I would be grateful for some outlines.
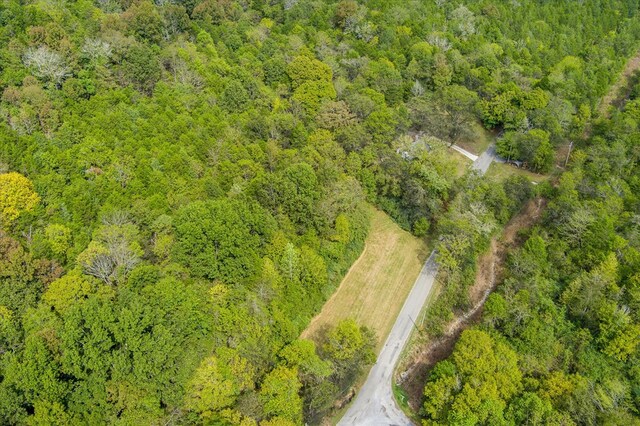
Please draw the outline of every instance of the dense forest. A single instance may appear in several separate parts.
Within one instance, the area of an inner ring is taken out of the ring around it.
[[[458,180],[443,146],[472,136],[476,122],[501,134],[498,152],[542,173],[552,168],[555,148],[583,135],[598,101],[636,47],[640,34],[637,0],[540,1],[264,0],[105,0],[87,1],[5,0],[0,9],[0,424],[231,424],[284,426],[318,421],[349,388],[364,366],[374,361],[377,336],[349,319],[327,331],[319,343],[296,339],[361,251],[368,229],[367,203],[375,204],[416,235],[425,236],[435,228],[444,235],[442,262],[450,277],[460,277],[493,230],[510,217],[533,191],[526,179],[511,178],[499,185],[469,174]],[[513,259],[529,259],[490,301],[485,329],[461,340],[494,347],[499,362],[507,358],[514,383],[497,398],[483,394],[464,412],[453,388],[437,383],[477,383],[477,376],[464,376],[464,358],[441,366],[432,379],[449,397],[424,406],[432,419],[446,421],[456,415],[481,422],[503,409],[513,419],[525,418],[527,407],[544,407],[544,418],[572,419],[584,410],[583,421],[624,419],[638,408],[637,334],[638,240],[637,111],[630,102],[622,115],[596,126],[591,143],[573,155],[572,170],[562,178],[545,224]],[[428,148],[417,146],[405,135],[424,131],[433,139]],[[552,406],[549,399],[567,401],[565,406]]]
[[[424,424],[483,424],[490,419],[492,424],[640,424],[640,162],[640,88],[638,84],[626,105],[609,120],[596,120],[590,138],[573,153],[569,170],[561,176],[556,187],[547,187],[548,206],[542,222],[525,236],[525,244],[510,254],[505,279],[487,300],[481,324],[463,333],[450,358],[437,364],[431,372],[425,388]]]

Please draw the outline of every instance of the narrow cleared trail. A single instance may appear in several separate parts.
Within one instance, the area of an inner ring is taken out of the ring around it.
[[[402,352],[410,337],[418,317],[432,290],[438,270],[436,259],[437,254],[434,249],[425,263],[397,318],[395,323],[377,359],[376,364],[372,367],[364,384],[346,413],[338,423],[338,426],[398,426],[413,425],[413,423],[397,405],[392,388],[392,381],[395,368]],[[495,158],[495,148],[492,144],[483,154],[476,158],[472,166],[476,170],[483,175],[488,169],[491,163]]]
[[[616,82],[612,85],[606,95],[602,99],[598,108],[598,113],[604,117],[609,117],[611,108],[613,106],[619,107],[629,96],[631,90],[630,83],[631,79],[636,71],[640,70],[640,49],[634,56],[629,59]]]
[[[401,387],[408,395],[408,404],[414,411],[418,411],[422,402],[424,385],[427,379],[429,371],[437,362],[447,358],[451,353],[461,333],[478,319],[482,312],[485,302],[501,280],[502,272],[507,253],[522,244],[518,233],[524,229],[528,229],[540,219],[546,206],[546,200],[541,197],[528,201],[521,210],[505,227],[501,235],[492,239],[490,246],[490,250],[479,258],[475,283],[469,290],[469,298],[472,306],[468,311],[461,313],[445,326],[443,335],[439,338],[431,339],[423,345],[416,345],[400,367]]]

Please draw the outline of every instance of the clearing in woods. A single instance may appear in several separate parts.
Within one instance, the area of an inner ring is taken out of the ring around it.
[[[336,291],[302,334],[302,338],[314,338],[323,328],[333,325],[344,318],[354,318],[358,324],[367,326],[374,330],[378,338],[377,353],[385,341],[407,296],[420,272],[429,253],[426,243],[398,227],[385,213],[372,208],[373,212],[370,231],[362,254],[351,268]]]
[[[488,178],[497,180],[501,182],[513,175],[520,175],[525,177],[533,183],[538,184],[550,178],[549,175],[545,175],[536,173],[523,168],[518,168],[513,165],[505,163],[494,162],[490,166],[486,174]],[[566,153],[563,158],[566,157]]]
[[[456,144],[466,150],[476,155],[479,155],[485,151],[497,137],[497,133],[486,129],[483,126],[480,122],[474,122],[471,126],[471,131],[469,135],[463,136],[460,140],[456,141]]]
[[[635,72],[640,69],[640,50],[634,56],[630,58],[616,82],[610,88],[607,94],[602,99],[598,111],[601,116],[609,117],[610,106],[620,107],[621,102],[624,102],[629,95],[632,88],[630,86],[631,80]]]

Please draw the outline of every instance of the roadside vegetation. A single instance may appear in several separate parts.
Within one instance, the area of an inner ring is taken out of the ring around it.
[[[640,245],[637,237],[638,183],[638,100],[630,100],[623,111],[615,112],[611,120],[601,121],[592,137],[581,144],[572,157],[569,169],[548,193],[549,205],[540,224],[527,232],[524,245],[508,254],[506,271],[497,291],[487,299],[480,324],[462,334],[450,358],[437,364],[430,373],[424,392],[423,416],[432,424],[481,423],[487,420],[518,424],[533,420],[543,423],[582,424],[636,424],[640,401],[640,328],[638,278]]]
[[[409,413],[415,418],[420,418],[424,396],[424,385],[430,372],[436,363],[450,356],[462,332],[477,322],[488,297],[501,281],[508,254],[523,244],[522,234],[539,221],[546,206],[545,198],[535,197],[527,202],[522,208],[504,227],[501,231],[493,236],[487,249],[479,254],[476,261],[474,279],[465,290],[467,294],[468,302],[466,306],[453,306],[451,316],[437,329],[425,327],[423,319],[419,322],[419,332],[415,333],[397,370],[396,383],[406,393]],[[441,277],[438,289],[445,287],[450,283]],[[424,320],[429,315],[431,304],[425,308]],[[433,297],[438,297],[438,291]]]
[[[546,186],[543,192],[549,204],[540,222],[531,228],[525,228],[521,246],[507,252],[505,269],[495,292],[487,298],[479,324],[462,332],[450,355],[430,369],[420,412],[427,424],[478,424],[488,421],[509,424],[537,423],[552,424],[637,424],[640,407],[640,289],[638,278],[640,246],[638,228],[640,160],[637,141],[640,136],[640,99],[637,85],[632,90],[622,109],[611,111],[611,118],[598,119],[588,139],[579,141],[566,170],[553,186]]]
[[[376,210],[372,213],[371,228],[362,254],[352,266],[337,290],[325,304],[318,316],[313,319],[301,337],[306,338],[322,335],[322,330],[334,326],[342,320],[350,318],[355,319],[357,323],[366,326],[377,334],[377,351],[384,342],[429,253],[428,248],[424,241],[401,229],[383,212]]]
[[[7,0],[0,3],[0,424],[217,424],[283,426],[317,422],[350,389],[359,372],[373,361],[377,338],[370,329],[351,320],[337,322],[316,343],[298,339],[364,249],[372,205],[389,215],[399,227],[422,239],[437,232],[447,284],[434,314],[448,318],[451,307],[468,306],[463,290],[473,276],[472,257],[484,249],[498,225],[505,224],[532,192],[527,178],[509,178],[495,184],[466,173],[446,154],[446,145],[470,140],[479,125],[503,135],[498,145],[536,172],[547,173],[554,151],[585,131],[598,102],[636,48],[640,32],[637,0],[591,0],[562,2],[466,0],[462,1],[171,0],[83,0],[64,2]],[[582,213],[560,215],[584,233],[612,229],[620,235],[609,249],[617,256],[633,239],[632,196],[635,190],[631,126],[596,122],[592,150],[582,147],[572,160],[584,169],[571,193],[584,205]],[[635,318],[629,292],[620,292],[614,318]],[[597,335],[601,321],[587,310],[584,325],[603,348],[611,338]],[[621,213],[609,222],[599,216],[609,187],[616,195],[606,207]],[[587,236],[574,243],[583,260],[603,261],[596,251],[584,253]],[[430,143],[406,145],[407,135],[421,132]],[[390,317],[371,325],[384,334]],[[435,331],[440,325],[436,316],[426,320]],[[596,241],[607,242],[610,235],[597,235]],[[612,179],[598,182],[597,172]],[[617,371],[633,374],[622,363]],[[381,284],[379,294],[393,294]],[[397,257],[390,271],[403,263]]]

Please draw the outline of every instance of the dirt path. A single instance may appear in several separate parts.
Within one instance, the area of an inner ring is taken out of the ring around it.
[[[611,87],[606,95],[602,99],[598,108],[598,112],[600,116],[609,118],[610,112],[610,106],[620,107],[622,104],[628,97],[632,89],[630,86],[630,81],[635,72],[640,69],[640,51],[638,51],[628,62],[616,82]]]
[[[400,374],[402,386],[409,396],[409,405],[414,411],[418,411],[422,402],[424,385],[430,370],[436,363],[448,357],[452,352],[456,342],[462,331],[475,322],[480,317],[484,303],[501,279],[505,259],[508,252],[521,244],[519,237],[519,231],[529,228],[538,221],[546,205],[546,200],[537,198],[528,202],[522,210],[508,223],[500,237],[492,240],[489,251],[479,258],[475,283],[468,291],[473,308],[457,317],[446,326],[444,335],[424,345],[416,345],[413,353],[409,354]]]

